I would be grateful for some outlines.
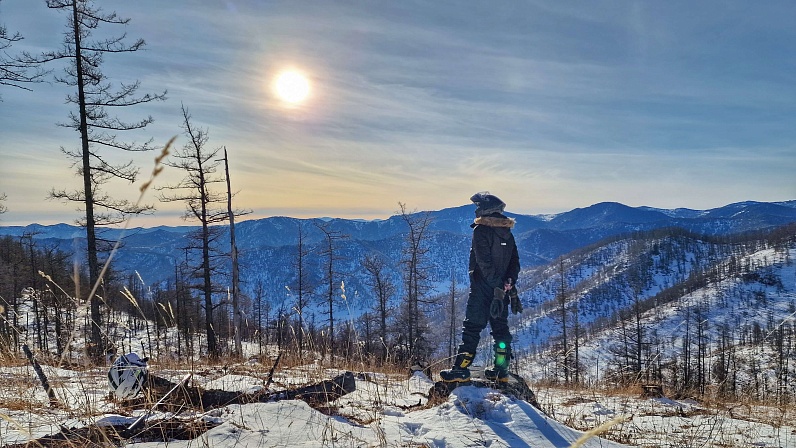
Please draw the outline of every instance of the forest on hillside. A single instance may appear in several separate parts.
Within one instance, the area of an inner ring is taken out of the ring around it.
[[[523,279],[527,297],[535,299],[535,307],[517,321],[518,332],[526,343],[519,356],[526,356],[525,367],[540,372],[539,379],[566,384],[660,384],[677,396],[710,396],[733,400],[751,397],[791,403],[795,392],[791,379],[796,372],[796,324],[796,270],[792,261],[796,253],[796,228],[791,224],[771,231],[716,237],[698,235],[675,228],[610,239],[563,256],[555,263],[530,270]]]

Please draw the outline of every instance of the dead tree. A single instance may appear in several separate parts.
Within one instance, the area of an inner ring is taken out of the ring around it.
[[[306,244],[307,234],[301,221],[298,221],[298,236],[296,250],[296,256],[293,263],[293,266],[296,277],[291,286],[290,290],[295,296],[295,304],[293,308],[296,312],[297,318],[295,334],[299,358],[303,357],[304,343],[304,312],[308,305],[313,287],[309,269],[307,265],[310,252]]]
[[[383,362],[387,357],[388,331],[388,320],[391,316],[390,300],[394,295],[397,289],[395,284],[388,275],[387,266],[383,257],[377,254],[369,254],[362,263],[368,275],[367,284],[375,296],[376,300],[373,305],[373,309],[378,321],[378,333],[380,340],[380,358]]]
[[[331,352],[335,352],[335,323],[334,314],[335,306],[338,301],[335,294],[335,285],[341,285],[337,281],[340,277],[340,273],[334,269],[337,263],[342,260],[337,249],[337,242],[349,237],[338,230],[333,230],[328,222],[324,223],[313,221],[316,226],[324,234],[324,241],[318,254],[325,258],[323,269],[323,277],[322,282],[326,288],[325,292],[329,327],[328,338],[328,347]]]
[[[570,357],[570,351],[568,335],[568,325],[569,313],[567,303],[568,296],[567,296],[566,273],[564,266],[564,260],[562,257],[559,261],[559,287],[557,296],[558,300],[562,333],[562,367],[565,383],[569,385],[570,379],[570,370],[571,366]]]
[[[152,211],[153,207],[110,197],[102,187],[114,179],[134,183],[140,170],[131,162],[113,164],[105,150],[119,150],[133,152],[154,150],[150,140],[143,144],[119,140],[117,133],[125,131],[140,131],[154,121],[151,116],[137,121],[128,122],[108,113],[108,108],[117,109],[165,99],[165,93],[138,95],[139,82],[125,83],[121,81],[116,89],[101,68],[106,56],[136,52],[145,46],[143,38],[127,44],[125,34],[97,40],[89,40],[96,29],[104,25],[126,25],[130,19],[121,18],[115,13],[106,13],[91,0],[46,0],[49,8],[64,11],[67,15],[67,28],[61,50],[44,52],[36,57],[25,52],[18,60],[27,64],[43,64],[55,61],[66,61],[65,76],[55,76],[56,81],[76,90],[65,98],[77,108],[70,114],[68,122],[58,125],[78,131],[80,136],[80,150],[60,149],[73,162],[83,182],[82,188],[73,191],[53,189],[49,194],[54,199],[82,204],[86,215],[78,221],[86,229],[89,282],[95,288],[99,283],[100,272],[98,227],[124,222],[129,216]],[[89,355],[96,362],[100,362],[104,353],[100,324],[100,298],[93,294],[89,297],[91,326]]]
[[[428,280],[429,274],[427,241],[429,237],[428,231],[433,219],[429,213],[411,213],[406,210],[405,204],[399,203],[401,216],[409,229],[406,235],[402,261],[405,285],[405,298],[401,318],[402,323],[406,331],[408,352],[410,356],[424,358],[431,349],[426,342],[427,332],[426,324],[427,318],[422,307],[433,303],[424,298],[429,290]]]
[[[242,324],[241,320],[242,312],[240,309],[240,296],[238,253],[235,235],[235,217],[250,213],[248,211],[233,210],[232,203],[233,194],[231,188],[231,184],[227,151],[224,146],[224,159],[225,175],[227,191],[227,214],[229,222],[230,236],[230,254],[232,265],[232,297],[234,330],[235,347],[234,351],[237,356],[242,356],[242,346],[241,342]]]
[[[219,236],[218,228],[212,225],[228,220],[227,211],[217,205],[225,201],[224,196],[213,191],[213,184],[224,182],[216,174],[219,164],[217,155],[221,148],[207,149],[209,137],[206,130],[193,125],[187,109],[183,105],[183,131],[190,141],[169,158],[165,165],[184,170],[186,175],[178,184],[165,186],[158,189],[161,193],[159,197],[162,202],[184,202],[187,209],[182,219],[198,221],[201,227],[192,237],[200,244],[191,248],[201,250],[201,264],[197,271],[198,276],[202,279],[200,289],[204,299],[205,325],[209,357],[216,358],[219,354],[217,335],[213,321],[213,311],[218,305],[213,302],[214,285],[212,279],[216,267],[213,259],[217,256],[216,243]],[[162,193],[169,190],[171,194]]]

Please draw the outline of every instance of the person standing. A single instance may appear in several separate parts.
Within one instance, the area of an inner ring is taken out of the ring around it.
[[[522,311],[515,285],[520,266],[517,247],[511,230],[516,221],[503,215],[506,204],[496,196],[485,192],[478,192],[469,199],[477,206],[475,212],[476,218],[472,224],[473,234],[468,267],[470,282],[470,287],[462,333],[462,341],[457,351],[457,355],[451,369],[441,370],[440,375],[444,382],[468,382],[470,378],[469,367],[475,356],[481,333],[488,323],[494,340],[495,356],[494,368],[485,369],[485,377],[502,382],[508,381],[508,368],[511,357],[511,346],[512,338],[508,325],[509,301],[513,312],[517,313]]]

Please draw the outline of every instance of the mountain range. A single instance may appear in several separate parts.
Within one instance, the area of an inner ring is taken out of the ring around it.
[[[768,229],[796,222],[796,200],[780,202],[740,202],[709,210],[675,209],[659,209],[648,207],[632,207],[613,202],[604,202],[554,215],[526,215],[506,213],[517,221],[514,230],[523,269],[543,265],[566,253],[612,236],[665,228],[680,228],[696,234],[718,236]],[[319,246],[325,237],[318,224],[347,237],[336,242],[340,276],[348,290],[367,295],[361,263],[366,255],[376,253],[385,257],[396,283],[400,285],[400,263],[404,241],[408,228],[404,217],[397,215],[384,220],[365,221],[332,218],[306,219],[274,217],[236,222],[236,240],[240,255],[242,290],[251,294],[260,285],[267,291],[282,291],[293,282],[293,267],[300,224],[305,234],[303,242],[310,249]],[[126,230],[104,229],[102,238],[114,240],[123,235],[123,243],[114,259],[114,269],[128,274],[137,273],[145,283],[150,285],[174,279],[175,263],[195,257],[186,251],[190,234],[198,228],[194,226],[160,226]],[[428,229],[426,263],[432,285],[444,292],[453,275],[459,285],[465,282],[474,206],[466,205],[441,210],[413,213],[410,218],[426,214],[431,219]],[[31,224],[26,226],[0,226],[0,235],[32,236],[41,244],[71,252],[83,252],[85,233],[80,227],[66,224],[46,225]],[[309,270],[320,273],[324,257],[312,250],[308,258]],[[228,243],[221,243],[220,251],[228,251]],[[229,242],[228,236],[221,235],[218,241]]]

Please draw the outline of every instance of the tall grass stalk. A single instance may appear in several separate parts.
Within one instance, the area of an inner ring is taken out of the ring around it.
[[[614,426],[624,423],[632,419],[632,417],[626,416],[618,416],[586,432],[571,445],[570,448],[579,448],[591,438],[596,437],[604,433]]]

